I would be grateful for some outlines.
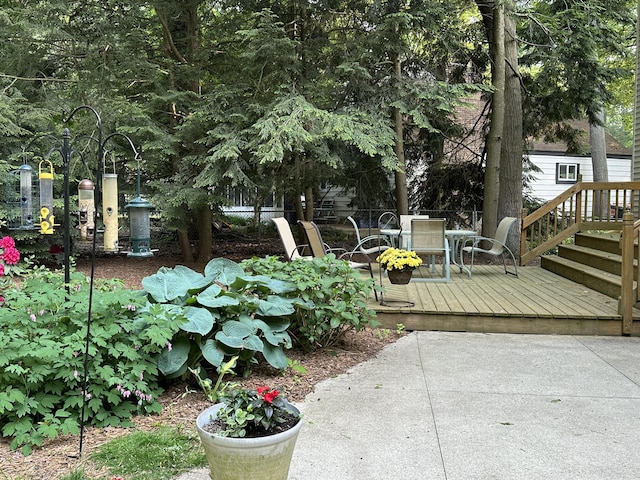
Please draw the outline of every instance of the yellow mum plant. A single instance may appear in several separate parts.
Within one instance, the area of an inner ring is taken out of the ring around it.
[[[377,257],[376,260],[381,266],[381,268],[388,270],[412,270],[419,267],[422,263],[422,259],[413,251],[409,251],[404,249],[392,248],[388,248]]]

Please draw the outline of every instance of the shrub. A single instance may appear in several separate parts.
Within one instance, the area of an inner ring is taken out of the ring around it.
[[[141,293],[124,289],[121,281],[96,282],[92,302],[87,387],[84,392],[84,356],[88,316],[89,280],[83,275],[73,271],[67,292],[62,275],[41,267],[30,270],[17,287],[8,279],[1,280],[4,301],[0,306],[0,424],[3,436],[12,438],[11,448],[21,447],[24,454],[29,454],[34,446],[41,445],[45,438],[53,439],[60,434],[75,434],[79,429],[82,406],[85,398],[85,423],[99,426],[129,425],[133,413],[159,412],[162,406],[156,401],[162,390],[157,385],[157,370],[155,357],[167,344],[178,325],[168,320],[154,324],[152,319],[139,315],[139,320],[134,320],[137,312],[146,302]]]
[[[143,278],[142,283],[150,303],[149,314],[177,319],[180,324],[179,329],[168,347],[163,350],[158,361],[159,370],[169,378],[178,377],[186,373],[188,368],[196,369],[203,360],[216,367],[220,367],[225,359],[238,356],[245,366],[245,376],[249,373],[251,364],[258,362],[256,356],[259,352],[273,368],[287,369],[287,360],[283,348],[291,348],[291,340],[287,331],[295,305],[301,302],[293,295],[297,287],[292,283],[263,276],[247,274],[237,263],[227,259],[220,258],[209,261],[202,274],[182,265],[171,268],[162,267],[156,274]]]
[[[274,256],[248,259],[242,262],[243,266],[256,274],[293,282],[298,289],[290,293],[304,300],[305,304],[297,304],[290,331],[296,345],[309,349],[334,345],[341,340],[345,333],[351,330],[359,331],[367,326],[376,326],[375,311],[367,307],[366,297],[373,287],[373,279],[363,278],[360,272],[350,267],[347,262],[337,259],[331,254],[321,258],[315,258],[311,260],[296,260],[292,262],[281,262]],[[314,304],[313,308],[308,308],[307,304]]]

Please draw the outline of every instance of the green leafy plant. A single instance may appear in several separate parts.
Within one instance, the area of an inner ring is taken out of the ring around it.
[[[162,408],[156,400],[162,391],[157,382],[158,374],[155,357],[167,345],[178,325],[169,319],[155,323],[153,317],[138,312],[146,300],[139,292],[128,290],[118,281],[96,282],[93,298],[89,350],[90,360],[87,365],[85,390],[84,353],[87,328],[89,281],[85,275],[73,271],[67,291],[62,274],[39,267],[31,269],[20,279],[19,286],[5,281],[0,309],[0,425],[3,437],[12,437],[11,448],[21,447],[23,454],[29,454],[33,447],[60,434],[74,434],[78,432],[82,407],[85,402],[85,423],[99,426],[129,425],[132,414],[158,412]]]
[[[229,384],[228,382],[223,383],[223,377],[227,374],[235,375],[234,369],[239,356],[235,356],[230,360],[222,364],[218,371],[219,375],[215,385],[210,378],[203,378],[201,375],[201,368],[199,367],[195,369],[190,369],[191,373],[195,376],[199,384],[208,400],[213,403],[217,402],[220,395],[223,395],[225,390]]]
[[[256,354],[260,353],[270,365],[278,369],[284,369],[288,366],[284,349],[292,346],[288,330],[295,305],[302,306],[303,302],[295,296],[296,287],[293,283],[264,276],[247,274],[237,263],[227,259],[220,258],[209,261],[202,274],[182,265],[171,269],[163,267],[156,274],[143,278],[142,283],[150,303],[150,313],[179,320],[179,330],[160,355],[158,361],[159,370],[169,378],[181,376],[190,368],[194,369],[204,360],[218,369],[227,358],[236,356],[245,364],[245,374],[248,374],[251,364],[257,362]]]
[[[278,427],[289,428],[299,421],[299,413],[281,394],[278,390],[265,386],[249,389],[242,388],[235,384],[231,384],[220,398],[223,405],[217,414],[217,419],[220,424],[220,429],[214,432],[218,435],[232,437],[251,437],[267,435],[277,433]]]
[[[208,400],[213,403],[220,402],[224,405],[218,410],[216,418],[205,427],[210,432],[221,436],[238,437],[248,436],[253,437],[276,433],[278,426],[288,429],[298,421],[299,413],[285,398],[281,396],[279,391],[268,387],[259,387],[255,389],[244,389],[238,383],[228,382],[223,382],[223,377],[228,374],[236,374],[233,370],[239,357],[235,356],[218,369],[218,377],[215,383],[208,378],[201,377],[199,369],[190,369],[196,378]]]
[[[373,279],[363,277],[360,273],[349,266],[347,262],[337,259],[332,253],[323,257],[310,260],[296,260],[292,262],[283,262],[274,256],[244,260],[242,264],[245,268],[257,274],[293,282],[297,288],[289,294],[300,297],[305,303],[295,303],[296,309],[289,332],[296,345],[306,349],[325,348],[334,345],[340,341],[346,332],[352,330],[359,331],[368,326],[377,326],[375,311],[367,307],[367,295],[373,290]]]

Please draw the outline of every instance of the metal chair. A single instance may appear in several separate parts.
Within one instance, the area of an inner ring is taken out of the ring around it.
[[[354,254],[359,254],[363,255],[368,259],[368,263],[371,263],[371,259],[370,255],[377,255],[381,252],[391,247],[387,239],[377,235],[371,235],[361,238],[358,225],[354,219],[350,216],[346,218],[353,226],[355,231],[357,242],[356,246],[348,253],[349,257],[349,260],[352,260]]]
[[[304,259],[308,260],[312,258],[312,256],[304,256],[300,253],[308,245],[297,245],[288,222],[284,217],[271,218],[275,224],[284,247],[286,256],[289,261],[300,259]]]
[[[314,222],[306,221],[297,221],[303,228],[311,251],[314,258],[321,258],[330,253],[342,252],[340,255],[336,254],[336,257],[347,262],[351,268],[358,269],[365,269],[369,271],[371,278],[375,281],[370,261],[369,263],[364,263],[354,262],[350,260],[345,260],[344,257],[348,256],[350,252],[345,249],[339,248],[330,248],[323,240],[319,228]],[[378,300],[378,294],[374,286],[374,293],[376,301]]]
[[[378,229],[398,228],[398,219],[395,213],[391,212],[384,212],[379,216],[378,221]]]
[[[442,273],[441,277],[431,278],[419,278],[413,277],[411,282],[450,282],[450,251],[447,239],[445,235],[446,219],[426,219],[415,218],[411,220],[411,249],[417,253],[429,256],[431,265],[435,271],[435,257],[442,257]]]
[[[517,266],[517,262],[513,253],[506,245],[507,240],[510,229],[516,222],[518,218],[512,217],[505,217],[499,222],[496,232],[495,238],[489,238],[480,236],[476,236],[470,239],[472,245],[463,247],[463,252],[471,254],[471,263],[469,269],[470,273],[473,267],[475,254],[480,253],[497,257],[501,256],[505,273],[514,275],[518,278]],[[505,259],[507,252],[511,257],[514,264],[515,273],[508,271]],[[482,248],[478,245],[483,241],[491,242],[491,247],[487,249]]]

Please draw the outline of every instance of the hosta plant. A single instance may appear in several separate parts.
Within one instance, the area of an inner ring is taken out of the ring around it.
[[[257,354],[262,355],[270,365],[278,369],[287,369],[287,360],[284,350],[291,347],[291,340],[287,331],[295,305],[310,308],[293,294],[296,290],[295,284],[261,275],[252,275],[246,272],[236,263],[227,259],[220,258],[209,261],[202,274],[184,266],[169,268],[163,267],[156,273],[143,279],[142,284],[150,304],[165,317],[179,320],[179,330],[159,357],[158,366],[162,373],[169,377],[178,377],[186,373],[188,368],[197,368],[204,360],[218,369],[226,359],[236,356],[245,364],[245,375],[253,363],[258,362]]]

